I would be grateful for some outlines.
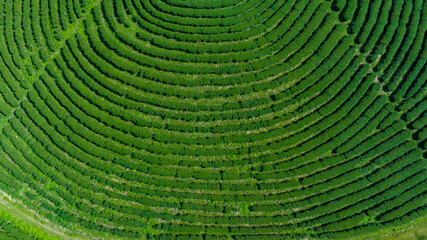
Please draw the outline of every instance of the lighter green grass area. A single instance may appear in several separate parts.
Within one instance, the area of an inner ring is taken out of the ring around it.
[[[9,196],[2,192],[0,192],[0,215],[5,213],[17,220],[14,222],[20,224],[19,228],[23,229],[27,229],[30,227],[34,227],[40,230],[44,236],[37,239],[62,240],[87,240],[91,239],[96,240],[106,239],[110,240],[130,239],[128,238],[121,238],[107,234],[96,232],[77,226],[73,226],[72,229],[66,229],[54,224],[47,220],[43,220],[35,213],[28,210],[19,202],[14,200]],[[404,225],[383,229],[368,235],[355,237],[349,239],[356,240],[427,240],[427,217],[423,217]],[[306,238],[303,240],[315,240],[318,238]],[[142,239],[146,239],[144,235],[142,235]]]
[[[38,214],[33,211],[29,211],[22,203],[13,199],[5,193],[0,191],[0,215],[5,214],[13,217],[16,226],[25,231],[31,227],[36,228],[42,232],[45,236],[38,236],[38,239],[61,240],[86,240],[91,239],[95,240],[108,239],[115,240],[124,239],[126,238],[120,238],[106,234],[101,233],[92,231],[78,226],[73,226],[72,229],[67,229],[61,226],[55,224],[46,219],[42,219]]]
[[[383,229],[371,234],[357,237],[353,238],[355,240],[427,240],[427,217],[422,217],[411,222],[407,224],[390,228]]]

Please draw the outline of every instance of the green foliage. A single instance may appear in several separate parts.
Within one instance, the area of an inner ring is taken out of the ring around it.
[[[0,194],[0,207],[16,206],[28,210],[29,215],[0,211],[0,239],[48,239],[65,234],[78,238],[115,239],[282,239],[348,238],[366,235],[379,230],[407,224],[426,215],[426,127],[425,27],[423,1],[355,0],[264,0],[152,0],[148,1],[114,0],[29,1],[17,0],[0,2]],[[31,219],[39,216],[46,220],[36,224]],[[52,231],[48,226],[56,226],[59,232]]]

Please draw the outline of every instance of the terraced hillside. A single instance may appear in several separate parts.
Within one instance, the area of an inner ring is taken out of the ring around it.
[[[382,238],[393,232],[427,224],[427,183],[426,138],[427,134],[426,63],[426,1],[420,0],[115,0],[4,0],[0,5],[0,239],[299,239]]]

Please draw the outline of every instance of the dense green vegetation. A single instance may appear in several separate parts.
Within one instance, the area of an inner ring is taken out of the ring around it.
[[[427,217],[427,181],[426,138],[427,134],[426,47],[426,6],[423,0],[87,0],[7,0],[0,3],[0,239],[335,239],[385,235],[399,227],[404,228]]]

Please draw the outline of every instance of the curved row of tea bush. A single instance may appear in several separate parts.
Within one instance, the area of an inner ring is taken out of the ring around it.
[[[346,238],[406,224],[426,214],[427,169],[425,155],[426,118],[425,29],[423,2],[418,0],[399,1],[283,0],[206,1],[158,0],[142,1],[122,0],[74,1],[19,0],[0,2],[0,46],[0,189],[23,205],[60,226],[109,238],[176,239],[221,239]],[[51,236],[26,223],[1,224],[11,217],[0,212],[0,238],[47,239]]]

